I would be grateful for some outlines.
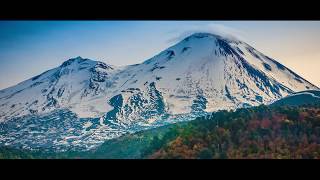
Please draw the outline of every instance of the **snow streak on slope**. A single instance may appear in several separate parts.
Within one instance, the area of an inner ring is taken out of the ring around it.
[[[65,62],[60,66],[54,69],[45,72],[41,74],[12,87],[0,91],[0,104],[1,108],[0,115],[1,121],[13,117],[17,117],[30,114],[36,114],[47,113],[59,108],[69,108],[80,116],[87,117],[101,116],[107,108],[107,104],[104,98],[108,88],[113,87],[113,79],[112,74],[116,71],[113,66],[106,65],[105,63],[77,57],[78,58],[71,59]]]
[[[85,132],[72,135],[67,133],[66,137],[73,137],[74,141],[63,141],[68,146],[82,146],[86,147],[93,142],[99,143],[107,138],[116,137],[126,132],[134,132],[143,129],[184,120],[188,120],[206,113],[222,109],[231,109],[267,104],[298,91],[318,89],[318,88],[273,59],[259,52],[244,42],[206,33],[196,33],[186,38],[177,44],[167,49],[150,59],[142,63],[118,68],[99,62],[78,57],[67,61],[60,66],[10,88],[0,91],[0,121],[8,122],[14,117],[17,124],[19,120],[32,115],[33,119],[27,122],[34,122],[37,116],[45,115],[51,117],[53,112],[57,113],[62,109],[68,109],[76,115],[72,120],[82,122],[79,132]],[[99,118],[99,122],[89,133],[82,130],[94,124],[91,119]],[[94,137],[90,143],[83,137]],[[65,119],[61,115],[60,120],[64,123]],[[18,141],[10,140],[14,144],[18,144]],[[53,140],[55,146],[59,140]],[[27,142],[26,146],[34,146]],[[53,123],[50,128],[57,126]],[[17,127],[15,133],[20,132]]]
[[[129,93],[129,97],[133,97],[140,93],[146,94],[148,86],[152,83],[160,92],[166,107],[167,112],[172,115],[188,113],[192,111],[192,103],[200,97],[207,102],[203,109],[206,111],[214,111],[220,109],[228,109],[256,105],[263,103],[267,103],[296,91],[308,89],[316,89],[316,87],[274,60],[258,52],[253,48],[243,42],[225,39],[221,37],[204,33],[198,33],[185,39],[181,42],[174,46],[169,48],[158,55],[136,66],[130,66],[119,74],[119,82],[122,93],[117,93],[128,95],[125,90],[132,88],[137,90]]]

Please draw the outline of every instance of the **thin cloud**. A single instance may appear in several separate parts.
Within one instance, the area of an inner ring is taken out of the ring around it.
[[[173,38],[170,38],[167,42],[167,43],[172,44],[176,43],[182,40],[188,36],[193,35],[191,34],[202,32],[206,33],[210,33],[233,39],[245,40],[244,35],[245,33],[242,32],[238,30],[221,24],[214,23],[210,23],[205,25],[199,26],[192,25],[192,26],[185,27],[182,29],[177,29],[173,31],[169,32],[172,34],[175,34]]]

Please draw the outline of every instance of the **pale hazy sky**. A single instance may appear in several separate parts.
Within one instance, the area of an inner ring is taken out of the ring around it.
[[[0,89],[8,87],[39,74],[47,70],[58,66],[67,59],[78,56],[101,61],[114,65],[123,65],[139,63],[155,55],[170,46],[189,33],[198,31],[220,33],[237,36],[261,52],[275,59],[281,63],[316,85],[320,87],[320,21],[0,21]]]

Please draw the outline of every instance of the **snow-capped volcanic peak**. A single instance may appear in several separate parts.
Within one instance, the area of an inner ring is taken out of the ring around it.
[[[210,111],[248,106],[271,102],[293,92],[318,88],[313,85],[276,61],[264,55],[246,43],[234,38],[229,38],[207,33],[195,33],[173,46],[163,51],[154,57],[140,64],[118,68],[96,61],[79,57],[67,60],[58,67],[41,74],[10,88],[0,91],[0,117],[4,118],[46,112],[61,108],[68,108],[75,112],[81,117],[95,117],[114,109],[109,100],[120,94],[129,98],[136,94],[124,93],[129,89],[139,89],[136,93],[143,95],[148,99],[148,91],[151,82],[160,93],[169,114],[191,113],[192,109],[192,104],[200,97],[206,100],[203,110]],[[141,116],[138,113],[135,117]]]
[[[131,65],[119,68],[100,62],[79,57],[68,60],[58,67],[50,70],[12,87],[0,91],[0,121],[8,123],[1,131],[10,132],[10,139],[8,135],[0,136],[0,143],[3,142],[33,147],[35,141],[38,146],[42,146],[41,141],[55,148],[59,146],[79,146],[87,148],[100,143],[107,139],[117,137],[126,132],[134,132],[142,129],[179,121],[189,120],[216,110],[255,106],[262,104],[267,104],[298,91],[311,90],[319,90],[319,88],[313,85],[292,71],[273,59],[261,53],[246,43],[235,38],[225,37],[207,33],[195,33],[140,64]],[[22,133],[27,131],[31,127],[37,127],[39,132],[44,130],[40,128],[48,128],[46,132],[53,129],[59,129],[54,136],[43,139],[37,135]],[[69,125],[67,130],[61,129],[60,124],[56,124],[57,119]],[[18,138],[22,136],[30,141],[21,142]],[[18,128],[10,129],[13,125]],[[50,118],[48,122],[42,121]]]
[[[135,97],[135,93],[124,93],[129,89],[140,89],[135,92],[147,99],[151,97],[147,93],[151,83],[160,93],[168,113],[172,114],[191,113],[193,103],[200,97],[206,100],[203,110],[210,111],[256,105],[263,103],[268,103],[285,96],[293,92],[318,88],[316,87],[276,61],[261,53],[246,43],[236,39],[207,33],[195,33],[173,46],[163,51],[154,57],[140,64],[119,68],[96,61],[79,57],[67,60],[58,67],[48,71],[7,89],[0,91],[0,115],[1,119],[31,114],[36,114],[50,111],[61,108],[68,108],[75,112],[81,117],[93,117],[100,116],[114,108],[110,103],[111,99],[120,94],[124,97],[130,98]],[[141,116],[133,111],[130,116],[134,118]],[[136,110],[143,107],[130,107]]]
[[[264,55],[245,43],[233,38],[225,38],[220,36],[207,33],[196,33],[186,38],[177,44],[163,51],[154,57],[139,65],[128,67],[120,76],[124,82],[121,87],[122,89],[143,87],[154,81],[155,85],[161,93],[171,114],[190,113],[192,110],[192,104],[200,97],[206,100],[204,111],[212,111],[220,109],[226,109],[256,105],[263,103],[268,103],[294,92],[309,89],[318,89],[316,87],[276,61]]]
[[[100,108],[102,107],[96,107],[88,106],[93,109],[89,111],[78,106],[82,102],[84,103],[96,96],[100,96],[111,83],[109,80],[114,68],[102,62],[77,57],[66,61],[56,68],[52,69],[12,87],[0,91],[0,117],[2,121],[4,118],[15,117],[30,114],[38,114],[48,112],[60,108],[70,108],[82,115],[93,116],[100,112],[94,109]]]

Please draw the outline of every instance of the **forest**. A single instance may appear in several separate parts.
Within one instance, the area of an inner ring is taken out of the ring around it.
[[[201,117],[182,126],[177,125],[168,132],[160,139],[156,136],[142,154],[144,158],[159,159],[320,159],[320,105],[313,105],[301,107],[285,106],[265,106],[263,105],[258,107],[239,109],[235,111],[219,111],[214,113],[208,117]]]
[[[224,110],[215,112],[208,116],[198,118],[192,121],[178,123],[132,134],[128,134],[122,137],[107,141],[98,148],[90,151],[80,152],[70,150],[66,152],[46,152],[39,150],[35,151],[14,149],[7,147],[0,147],[0,159],[320,159],[320,104],[317,105],[305,105],[300,107],[290,106],[267,106],[263,105],[256,107],[238,109],[234,111],[228,111]]]

